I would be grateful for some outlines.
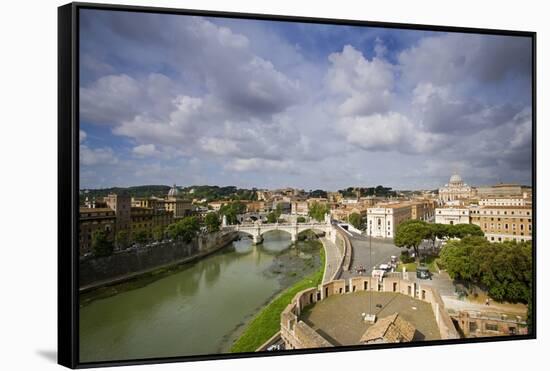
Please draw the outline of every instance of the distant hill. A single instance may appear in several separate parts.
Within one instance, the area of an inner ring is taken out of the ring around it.
[[[164,185],[140,185],[142,186],[122,187],[115,187],[99,189],[86,189],[81,191],[80,196],[80,200],[82,204],[87,196],[90,199],[102,197],[106,196],[109,194],[114,193],[116,194],[124,192],[128,193],[132,197],[150,197],[154,196],[158,197],[162,197],[166,196],[171,187]]]
[[[197,185],[181,188],[181,190],[185,196],[189,198],[204,199],[209,202],[210,201],[223,199],[240,200],[257,200],[256,190],[255,188],[251,189],[242,189],[235,186],[224,186]]]
[[[256,200],[256,189],[241,189],[234,186],[221,186],[198,185],[199,186],[178,187],[180,191],[180,197],[187,199],[205,199],[209,202],[210,201],[223,199],[230,200]],[[83,204],[86,197],[90,199],[102,197],[106,196],[111,193],[119,193],[126,192],[132,197],[163,197],[167,195],[172,186],[160,185],[140,185],[142,186],[122,187],[116,187],[97,189],[85,189],[81,191],[80,198],[80,203]]]

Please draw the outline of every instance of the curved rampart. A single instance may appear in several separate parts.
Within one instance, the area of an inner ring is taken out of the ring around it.
[[[431,305],[440,334],[441,339],[458,339],[459,335],[453,324],[451,319],[446,310],[439,294],[434,288],[421,286],[417,283],[396,277],[385,278],[381,281],[372,277],[354,277],[347,280],[336,280],[311,288],[302,291],[296,294],[290,303],[281,314],[281,337],[285,343],[285,349],[318,348],[335,346],[299,319],[304,307],[322,300],[330,295],[342,295],[359,291],[371,291],[400,293],[428,303]]]

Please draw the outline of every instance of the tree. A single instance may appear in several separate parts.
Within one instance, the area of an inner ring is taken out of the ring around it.
[[[236,201],[224,205],[220,208],[219,213],[221,216],[225,215],[228,224],[237,224],[238,222],[237,215],[245,213],[246,209],[246,205],[240,202]]]
[[[278,203],[275,208],[274,212],[277,218],[278,219],[282,213],[283,209],[282,204],[280,203]]]
[[[394,241],[395,245],[399,247],[404,247],[408,249],[412,248],[415,254],[416,259],[419,260],[419,252],[418,248],[421,243],[424,239],[430,238],[430,229],[427,223],[423,221],[419,220],[408,220],[398,225],[395,236]]]
[[[266,215],[267,221],[267,223],[276,223],[278,219],[276,213],[272,212],[271,212]]]
[[[309,192],[309,197],[314,198],[327,198],[327,192],[323,190],[318,189]]]
[[[297,217],[297,223],[304,223],[306,222],[306,218],[302,216],[298,216],[300,217]]]
[[[147,230],[143,229],[140,229],[133,233],[133,239],[136,243],[141,244],[143,244],[147,242],[149,238],[149,236]]]
[[[152,232],[153,238],[156,241],[160,241],[164,238],[165,234],[165,228],[162,226],[159,225],[154,227]]]
[[[200,230],[200,225],[198,219],[195,217],[192,216],[183,218],[177,222],[169,225],[166,232],[169,237],[173,239],[181,241],[188,242],[192,241],[196,236]]]
[[[484,233],[478,225],[472,224],[456,224],[454,225],[448,226],[448,234],[450,237],[463,238],[469,236],[476,236],[483,237]]]
[[[92,233],[92,241],[91,245],[93,254],[96,256],[108,256],[112,254],[113,250],[113,245],[112,241],[108,237],[106,232],[102,230],[97,230]]]
[[[324,220],[325,214],[329,212],[329,208],[328,205],[319,203],[317,202],[313,202],[309,207],[309,216],[320,222]]]
[[[429,231],[428,234],[428,238],[432,240],[432,244],[435,248],[435,243],[436,239],[443,239],[448,237],[449,230],[448,225],[444,224],[436,223],[432,223],[434,224],[428,224]]]
[[[361,230],[362,229],[364,228],[364,224],[363,219],[361,215],[357,213],[352,213],[348,218],[349,223],[354,227]]]
[[[130,241],[129,236],[129,234],[127,230],[121,230],[117,232],[115,239],[116,244],[117,248],[122,250],[126,249],[129,245]]]
[[[204,220],[207,230],[209,233],[213,233],[219,231],[221,223],[220,220],[218,213],[214,212],[210,212],[212,213],[207,213]]]
[[[460,240],[450,241],[442,250],[440,257],[451,278],[464,280],[472,283],[479,284],[487,288],[490,297],[498,301],[503,301],[529,303],[532,297],[532,247],[531,242],[523,242],[507,241],[500,243],[492,243],[480,236],[468,236]]]

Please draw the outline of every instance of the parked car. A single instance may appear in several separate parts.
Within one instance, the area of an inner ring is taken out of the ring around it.
[[[391,266],[387,264],[380,264],[379,269],[384,271],[387,272],[391,271]]]
[[[416,277],[420,279],[431,279],[431,274],[428,267],[423,265],[421,265],[416,268]]]
[[[268,351],[276,351],[283,350],[283,344],[277,343],[279,344],[274,344],[268,347],[267,350]]]

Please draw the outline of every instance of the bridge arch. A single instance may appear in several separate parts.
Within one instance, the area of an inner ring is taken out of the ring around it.
[[[326,236],[331,234],[332,226],[331,224],[319,223],[306,223],[302,224],[294,223],[277,223],[267,224],[256,223],[252,224],[243,224],[230,226],[226,226],[226,228],[230,228],[236,231],[251,235],[255,244],[263,242],[263,234],[275,230],[287,232],[291,235],[291,240],[293,243],[297,241],[298,234],[310,230],[314,232],[324,232]]]

